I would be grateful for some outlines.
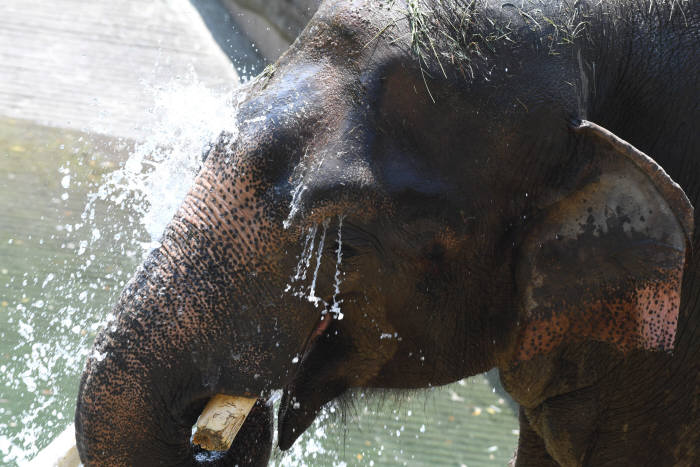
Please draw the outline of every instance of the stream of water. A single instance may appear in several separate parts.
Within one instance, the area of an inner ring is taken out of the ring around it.
[[[208,89],[193,79],[171,83],[153,91],[158,96],[147,141],[139,143],[41,127],[24,121],[0,119],[0,376],[0,465],[20,465],[33,456],[72,420],[79,377],[96,333],[108,318],[110,307],[144,255],[156,245],[164,227],[183,198],[200,163],[202,154],[223,129],[235,135],[234,119],[237,100],[233,92]],[[388,400],[370,401],[366,394],[358,394],[355,409],[341,412],[331,405],[287,455],[276,454],[275,462],[284,465],[493,465],[503,465],[511,455],[517,438],[517,421],[507,405],[481,377],[436,390],[399,396],[400,405]],[[303,239],[303,252],[290,278],[288,292],[302,294],[322,309],[342,317],[338,294],[342,285],[342,217],[309,228]],[[329,222],[338,222],[335,287],[332,304],[317,298],[315,286]]]

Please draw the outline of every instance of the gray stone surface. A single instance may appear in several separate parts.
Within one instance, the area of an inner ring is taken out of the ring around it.
[[[77,129],[139,139],[153,103],[152,88],[193,73],[204,85],[215,88],[231,88],[238,82],[238,77],[227,55],[221,49],[191,2],[186,0],[115,1],[111,0],[1,0],[0,5],[0,115],[31,120],[45,125]]]
[[[257,13],[270,21],[289,42],[294,40],[305,26],[322,1],[320,0],[225,0],[229,3],[233,2],[242,7]]]
[[[236,15],[219,0],[189,0],[200,15],[215,41],[233,64],[239,75],[243,78],[257,75],[262,71],[269,61],[264,53],[255,45],[247,34],[248,28],[243,26],[255,23],[256,19],[264,22],[264,26],[268,26],[267,20],[255,18],[256,14],[247,10],[243,10]],[[280,46],[286,49],[289,43],[285,42]],[[256,33],[261,29],[257,27],[253,29]]]
[[[234,19],[253,41],[268,61],[272,62],[278,58],[296,38],[306,25],[317,9],[322,0],[221,0],[234,16]]]

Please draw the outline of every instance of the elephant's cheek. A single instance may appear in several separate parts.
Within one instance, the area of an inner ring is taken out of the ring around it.
[[[375,379],[385,364],[395,355],[398,345],[395,333],[381,332],[393,329],[387,323],[365,319],[360,319],[362,310],[346,307],[345,319],[332,321],[329,325],[317,327],[314,335],[318,335],[309,352],[305,355],[299,372],[292,383],[286,387],[280,408],[278,420],[279,447],[283,450],[289,449],[300,435],[311,425],[324,405],[345,393],[351,387],[366,387]]]

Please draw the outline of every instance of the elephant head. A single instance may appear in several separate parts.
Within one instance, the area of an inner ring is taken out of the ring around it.
[[[628,123],[650,117],[636,106],[613,105],[635,97],[637,76],[617,73],[615,54],[596,25],[608,10],[625,15],[624,5],[550,4],[526,11],[501,2],[385,2],[341,0],[325,2],[288,53],[248,86],[238,114],[239,136],[223,135],[206,159],[189,193],[155,248],[122,293],[112,319],[97,338],[81,382],[76,417],[78,447],[85,465],[266,464],[271,444],[272,414],[265,400],[275,389],[284,389],[278,424],[280,448],[289,448],[325,404],[352,388],[421,388],[445,384],[498,366],[516,400],[528,407],[596,383],[603,374],[594,368],[595,356],[619,363],[631,354],[667,355],[674,347],[679,315],[681,285],[693,228],[692,207],[685,194],[657,162],[672,165],[684,145],[669,142],[662,154],[646,155],[616,134],[641,141],[647,151],[661,148],[664,128],[650,135]],[[218,393],[261,398],[229,452],[207,455],[190,444],[191,427],[209,398]],[[556,364],[563,354],[581,366],[564,373]],[[679,98],[678,116],[690,107]]]

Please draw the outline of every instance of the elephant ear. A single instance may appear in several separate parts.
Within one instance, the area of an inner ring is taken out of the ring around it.
[[[591,122],[583,121],[573,130],[579,135],[578,150],[585,151],[586,167],[570,188],[563,191],[544,209],[525,239],[517,273],[518,284],[522,295],[521,332],[516,353],[516,361],[529,360],[538,355],[547,354],[563,344],[588,340],[606,342],[625,352],[637,349],[668,351],[673,349],[680,304],[680,290],[684,266],[693,231],[693,208],[683,191],[654,160],[607,130]]]

